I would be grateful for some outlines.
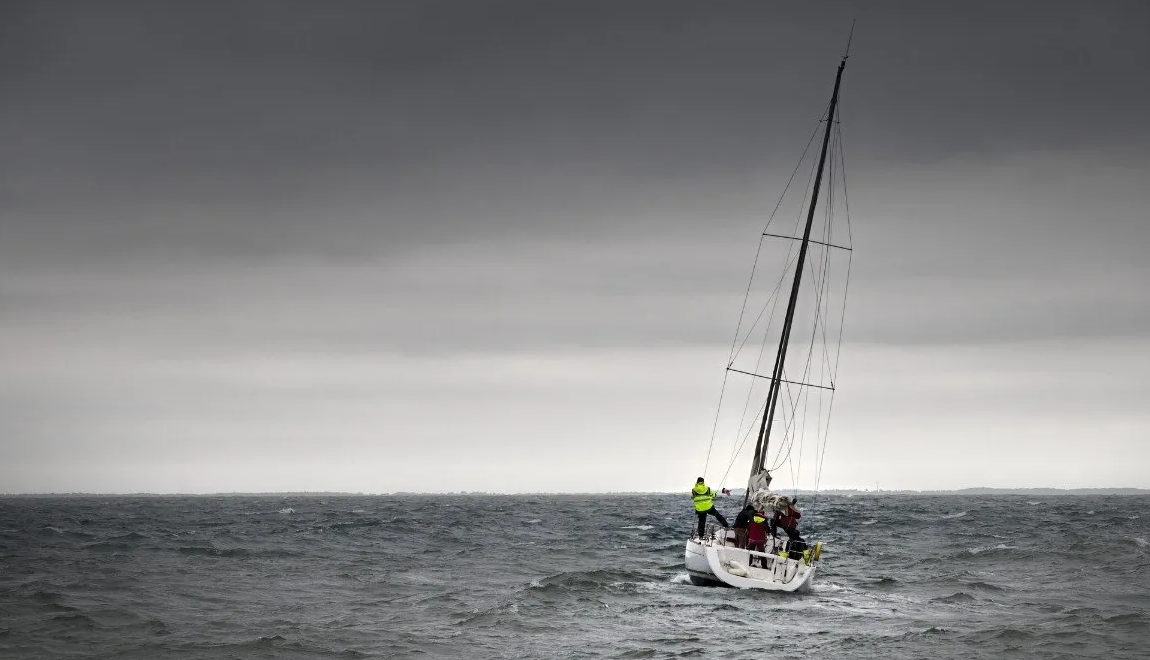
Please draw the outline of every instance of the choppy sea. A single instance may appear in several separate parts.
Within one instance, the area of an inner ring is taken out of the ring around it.
[[[683,567],[683,544],[693,519],[686,494],[594,496],[297,496],[0,498],[0,658],[198,658],[739,658],[754,657],[871,658],[1149,658],[1150,643],[1150,496],[954,496],[865,495],[804,497],[803,534],[827,543],[813,593],[798,596],[691,586]],[[718,501],[733,515],[735,500]]]

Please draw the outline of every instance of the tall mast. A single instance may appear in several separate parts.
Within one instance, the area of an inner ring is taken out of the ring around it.
[[[765,461],[782,381],[784,365],[806,258],[815,213],[836,109],[841,79],[846,62],[845,55],[838,68],[827,117],[825,130],[806,222],[797,261],[795,274],[769,387],[767,402],[761,424],[750,474],[749,481],[765,467]],[[749,486],[745,498],[751,495]]]

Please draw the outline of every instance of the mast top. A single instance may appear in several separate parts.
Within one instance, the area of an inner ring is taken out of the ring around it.
[[[849,55],[850,47],[853,36],[853,32],[855,25],[856,19],[852,19],[851,27],[848,35],[848,39],[846,47],[843,54],[842,58],[843,64],[848,59]]]

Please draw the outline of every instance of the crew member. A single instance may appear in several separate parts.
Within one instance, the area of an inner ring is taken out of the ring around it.
[[[717,495],[713,490],[706,485],[703,477],[698,477],[696,483],[691,492],[692,499],[698,519],[698,536],[703,537],[705,530],[705,521],[708,514],[717,518],[721,526],[725,529],[729,527],[726,520],[718,510],[714,507],[713,500]]]
[[[771,524],[772,535],[777,536],[778,529],[782,529],[787,535],[790,543],[789,550],[800,552],[806,545],[797,532],[798,521],[802,514],[800,510],[796,508],[797,498],[790,498],[784,507],[776,509]]]
[[[763,511],[753,510],[747,530],[747,549],[752,551],[765,552],[765,545],[767,530],[767,520],[766,515]],[[758,557],[758,562],[761,566],[766,567],[765,560],[763,557]],[[756,557],[751,556],[747,565],[754,565]]]
[[[736,546],[739,548],[746,548],[748,533],[748,526],[755,511],[754,506],[749,502],[737,516],[732,527],[736,536]]]

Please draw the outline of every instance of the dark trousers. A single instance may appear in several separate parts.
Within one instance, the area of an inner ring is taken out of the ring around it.
[[[736,547],[743,549],[747,548],[747,541],[748,529],[745,527],[735,527],[734,530],[736,537]]]
[[[804,540],[800,536],[795,527],[780,527],[771,520],[772,534],[777,536],[778,530],[783,530],[786,534],[788,538],[788,550],[792,552],[801,552],[807,547]]]
[[[697,511],[698,523],[698,536],[703,537],[705,530],[705,523],[708,513],[716,518],[724,528],[729,527],[727,521],[717,509],[712,504],[712,507],[705,511]]]

